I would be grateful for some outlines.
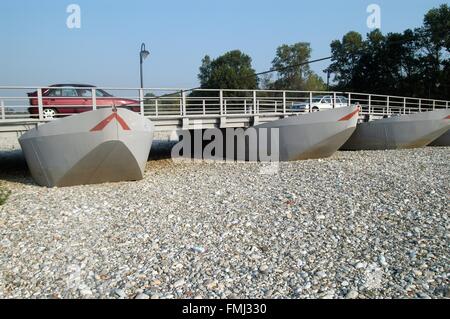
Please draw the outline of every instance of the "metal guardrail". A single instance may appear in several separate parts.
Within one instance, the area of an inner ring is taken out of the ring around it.
[[[105,107],[125,107],[152,119],[172,117],[177,118],[246,115],[269,115],[273,114],[290,115],[316,111],[316,108],[331,108],[349,105],[360,105],[362,116],[388,116],[398,114],[408,114],[447,108],[449,107],[449,101],[361,93],[333,92],[258,90],[221,90],[207,89],[189,90],[165,88],[104,88],[77,86],[63,87],[10,87],[0,87],[0,123],[16,120],[47,121],[51,119],[79,113]],[[30,91],[35,92],[33,96],[26,96]]]

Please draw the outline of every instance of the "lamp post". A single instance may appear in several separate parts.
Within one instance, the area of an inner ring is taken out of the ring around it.
[[[143,62],[149,55],[150,54],[149,51],[147,51],[145,47],[145,43],[143,43],[141,44],[140,57],[140,80],[141,88],[142,90],[144,86],[143,81]]]
[[[328,68],[322,71],[327,74],[327,91],[329,91],[330,87],[330,74],[331,72],[330,68]]]

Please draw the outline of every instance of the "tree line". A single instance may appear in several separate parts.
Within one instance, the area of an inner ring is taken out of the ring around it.
[[[437,8],[433,8],[426,13],[421,27],[414,29],[408,29],[401,33],[390,33],[384,34],[378,29],[367,34],[365,38],[358,32],[350,31],[340,40],[336,40],[331,43],[331,65],[324,71],[331,75],[333,80],[330,89],[334,90],[397,95],[441,99],[450,99],[450,8],[446,3]],[[326,90],[327,86],[319,75],[313,71],[307,62],[311,59],[312,49],[309,43],[301,42],[290,45],[284,44],[277,48],[271,69],[277,72],[259,77],[253,68],[251,57],[239,50],[230,51],[214,59],[207,55],[202,60],[198,76],[201,88],[208,89],[273,89],[319,91]]]

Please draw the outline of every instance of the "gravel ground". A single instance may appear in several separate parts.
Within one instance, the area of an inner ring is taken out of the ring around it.
[[[283,163],[278,167],[260,163],[241,163],[171,162],[160,143],[160,151],[153,154],[148,166],[144,180],[136,182],[47,189],[34,184],[28,173],[22,155],[15,144],[0,153],[0,179],[12,192],[5,204],[0,207],[0,298],[345,298],[449,298],[449,265],[450,229],[448,204],[449,186],[449,148],[427,148],[414,150],[363,152],[339,152],[330,159]]]

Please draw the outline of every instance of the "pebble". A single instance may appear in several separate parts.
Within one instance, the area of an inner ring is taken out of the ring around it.
[[[186,283],[184,279],[181,279],[177,281],[173,284],[174,288],[178,288],[184,285],[186,284],[184,283]]]
[[[266,265],[262,265],[259,267],[259,271],[262,273],[266,273],[269,269],[270,268]]]
[[[385,258],[384,255],[380,255],[379,257],[379,261],[382,266],[385,267],[389,264],[387,263]]]
[[[206,249],[204,247],[198,246],[194,246],[192,249],[193,251],[197,253],[202,254],[206,252]]]
[[[365,268],[367,267],[367,263],[359,262],[355,265],[356,270],[357,269]]]
[[[80,289],[80,294],[83,296],[92,296],[93,293],[92,292],[90,289],[82,289],[81,291]]]
[[[355,299],[357,298],[359,294],[358,291],[352,289],[346,294],[345,298],[348,299]]]
[[[217,282],[216,282],[212,280],[207,280],[205,283],[206,288],[210,290],[211,290],[217,287]]]
[[[115,289],[114,292],[115,295],[121,298],[123,298],[127,297],[126,292],[125,294],[124,290],[120,289]]]

